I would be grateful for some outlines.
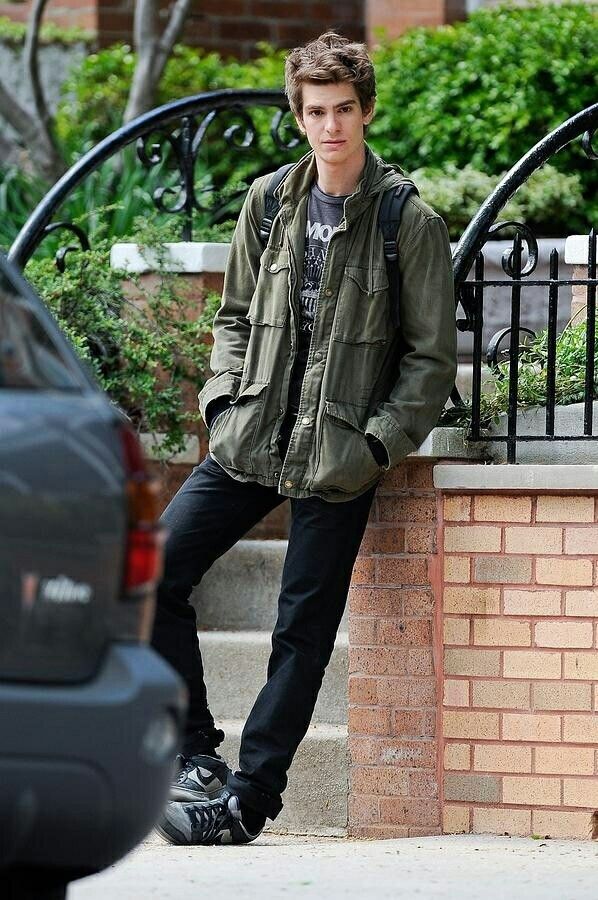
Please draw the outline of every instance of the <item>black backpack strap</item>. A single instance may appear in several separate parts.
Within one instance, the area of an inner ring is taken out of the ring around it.
[[[398,235],[402,212],[405,202],[412,193],[420,194],[414,184],[407,182],[386,191],[383,196],[379,209],[378,222],[384,239],[384,252],[389,282],[389,295],[392,299],[392,315],[393,325],[398,328],[400,323],[400,284],[398,258]]]
[[[280,206],[279,202],[274,193],[283,180],[289,170],[293,167],[294,163],[282,165],[271,177],[265,195],[265,209],[260,228],[260,237],[265,247],[268,242],[274,220],[279,210]]]

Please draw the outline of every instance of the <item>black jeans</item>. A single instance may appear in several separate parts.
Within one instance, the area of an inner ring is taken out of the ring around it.
[[[296,751],[307,730],[345,605],[353,566],[364,533],[375,488],[355,499],[342,503],[329,503],[317,498],[291,499],[291,526],[266,681],[258,696],[242,732],[238,770],[229,780],[229,785],[247,805],[274,819],[282,808],[281,795],[287,785],[287,773]],[[235,481],[209,455],[191,474],[163,514],[162,520],[168,530],[163,579],[159,589],[153,645],[183,677],[189,689],[190,702],[187,724],[187,736],[199,730],[212,737],[217,746],[223,733],[217,731],[208,707],[194,610],[188,601],[192,590],[215,560],[236,543],[257,522],[285,500],[275,488]]]

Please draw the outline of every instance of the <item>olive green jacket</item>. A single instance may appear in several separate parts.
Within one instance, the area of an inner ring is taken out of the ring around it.
[[[317,497],[338,502],[358,496],[420,445],[436,423],[452,387],[456,371],[456,335],[452,264],[447,229],[442,219],[415,194],[404,205],[398,240],[401,282],[399,330],[392,325],[392,307],[377,211],[385,190],[406,180],[404,175],[375,156],[366,145],[366,162],[361,181],[344,205],[344,216],[328,247],[297,420],[283,461],[275,442],[285,415],[291,372],[296,352],[298,314],[309,192],[317,170],[312,152],[297,163],[277,190],[281,205],[265,249],[259,235],[269,175],[257,179],[250,189],[238,221],[227,266],[221,307],[215,318],[211,367],[214,373],[198,396],[203,420],[209,403],[229,395],[232,404],[215,418],[210,435],[210,454],[234,479],[276,487],[282,495],[295,498]],[[376,437],[386,448],[390,466],[380,467],[369,449],[366,434]]]

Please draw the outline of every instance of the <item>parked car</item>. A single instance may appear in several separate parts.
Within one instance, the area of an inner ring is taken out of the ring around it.
[[[0,253],[0,896],[4,898],[64,898],[68,882],[106,867],[135,846],[151,828],[164,803],[181,732],[186,699],[182,683],[169,666],[147,645],[161,569],[163,536],[157,522],[155,483],[148,476],[137,438],[127,419],[109,400],[89,374],[34,291]]]

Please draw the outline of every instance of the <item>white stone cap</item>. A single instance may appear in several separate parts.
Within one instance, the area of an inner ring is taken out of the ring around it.
[[[584,490],[598,491],[598,465],[553,465],[549,464],[527,465],[510,464],[496,465],[486,465],[438,464],[433,468],[434,487],[446,490],[549,490],[554,493]]]
[[[587,265],[588,261],[589,235],[573,235],[566,238],[565,246],[565,261],[567,264],[580,265]]]
[[[154,250],[143,248],[137,243],[116,243],[111,247],[110,264],[113,269],[118,269],[133,274],[143,274],[161,269],[167,271],[187,274],[211,272],[224,273],[230,249],[230,243],[174,242],[164,243],[164,256],[162,261]]]
[[[167,462],[180,464],[195,465],[199,464],[199,456],[200,450],[198,436],[189,434],[186,435],[183,449],[177,453],[167,458]],[[166,435],[162,433],[149,433],[141,432],[139,436],[146,458],[153,460],[162,458],[158,451],[166,439]]]

